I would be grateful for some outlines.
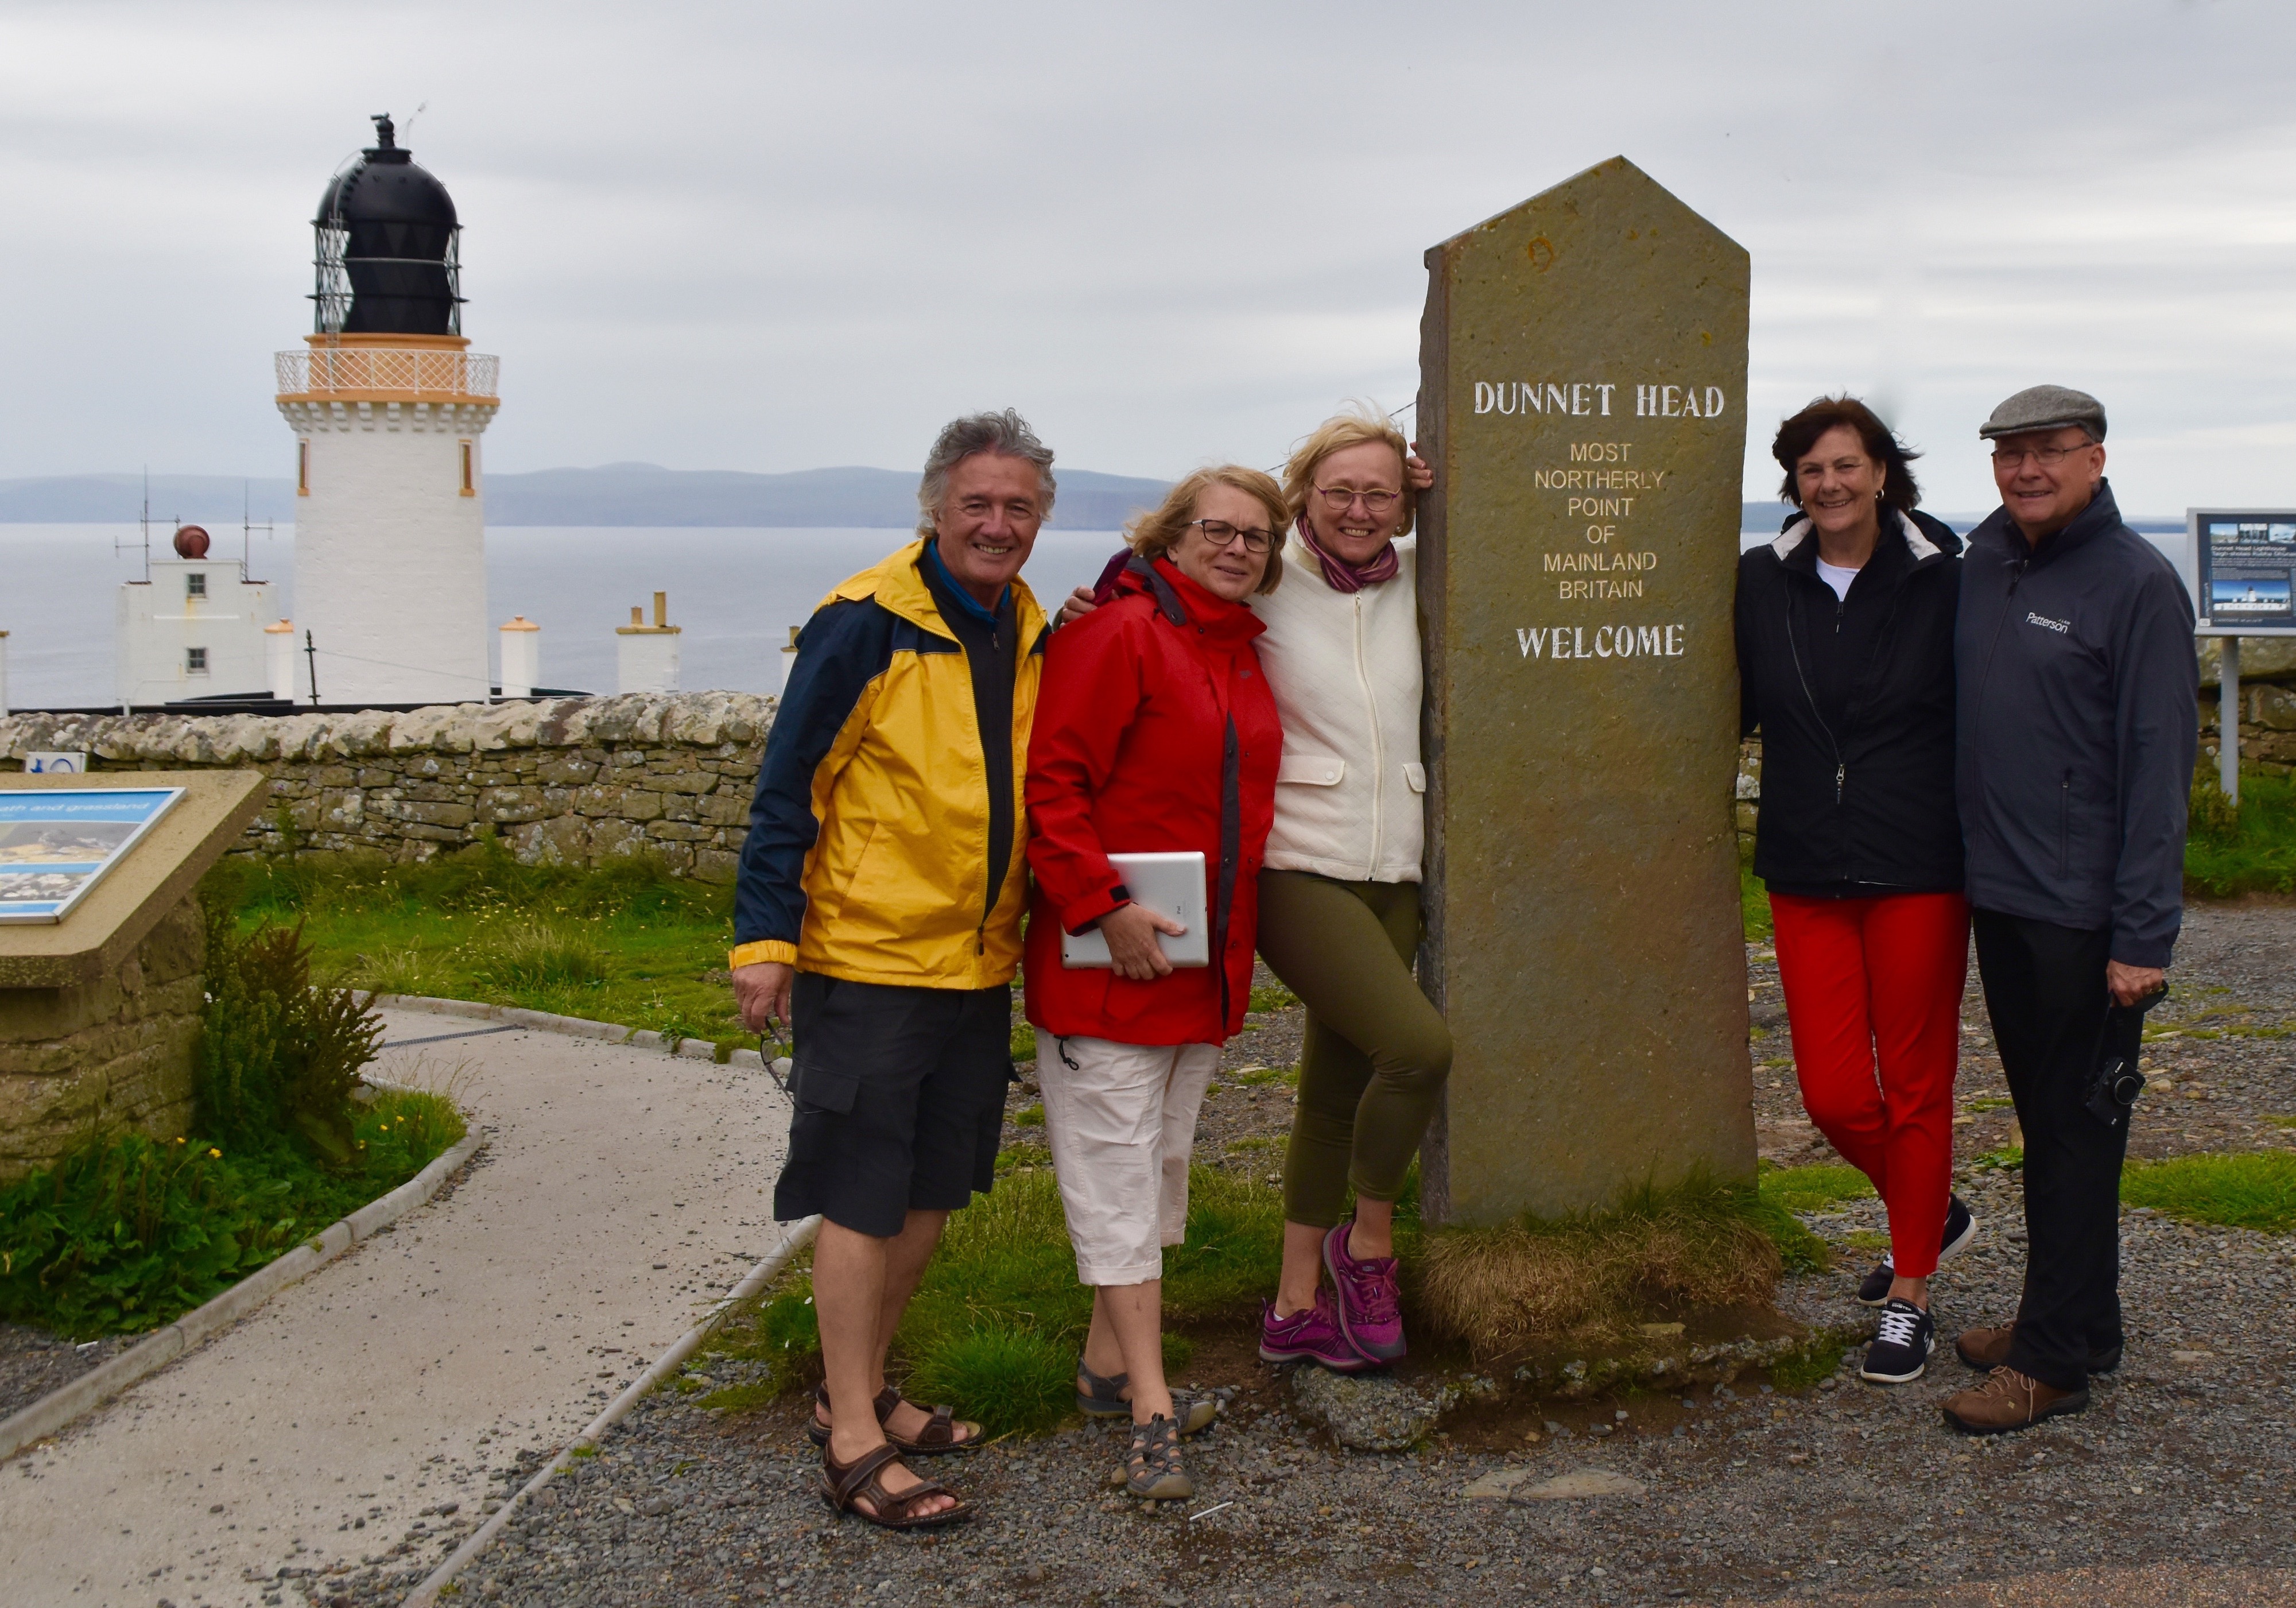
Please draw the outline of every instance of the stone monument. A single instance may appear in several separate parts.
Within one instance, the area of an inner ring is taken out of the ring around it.
[[[192,1113],[194,1049],[202,1003],[205,929],[194,890],[201,876],[239,840],[268,792],[261,772],[134,771],[111,775],[0,774],[0,791],[84,789],[106,785],[185,789],[183,797],[54,924],[0,925],[0,1181],[52,1161],[77,1136],[102,1128],[135,1128],[165,1139],[182,1136]]]
[[[1707,1175],[1750,1180],[1755,1169],[1746,985],[1733,814],[1738,712],[1732,616],[1746,418],[1749,255],[1623,158],[1611,159],[1431,250],[1418,437],[1438,478],[1420,515],[1418,584],[1427,660],[1428,936],[1420,977],[1450,1022],[1457,1049],[1446,1103],[1423,1154],[1424,1202],[1431,1219],[1475,1223],[1607,1207],[1633,1187]]]

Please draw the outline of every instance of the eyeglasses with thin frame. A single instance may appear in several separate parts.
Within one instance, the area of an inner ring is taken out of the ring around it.
[[[1200,529],[1207,540],[1215,548],[1225,548],[1240,538],[1246,552],[1256,554],[1263,554],[1269,551],[1273,538],[1273,532],[1264,528],[1241,528],[1223,521],[1201,519],[1189,522],[1191,527]]]
[[[1398,491],[1382,488],[1362,491],[1343,488],[1316,487],[1316,491],[1327,510],[1335,514],[1345,513],[1359,498],[1373,515],[1383,515],[1396,505],[1401,495]]]
[[[2054,469],[2061,465],[2070,455],[2087,450],[2096,443],[2085,442],[2070,447],[2049,447],[2023,449],[1996,448],[1990,455],[1997,469],[2013,470],[2021,466],[2029,457],[2043,469]]]

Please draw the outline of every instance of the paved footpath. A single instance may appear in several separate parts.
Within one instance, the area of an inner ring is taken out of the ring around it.
[[[10,1608],[327,1602],[331,1571],[373,1557],[426,1568],[473,1525],[522,1453],[560,1446],[778,1240],[769,1200],[787,1129],[784,1098],[764,1073],[590,1040],[409,1012],[385,1012],[389,1038],[376,1076],[451,1091],[492,1144],[448,1190],[51,1442],[0,1466],[0,1594]]]

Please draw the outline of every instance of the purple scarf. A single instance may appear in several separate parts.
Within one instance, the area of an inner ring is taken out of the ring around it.
[[[1352,565],[1329,553],[1318,543],[1306,513],[1300,514],[1295,530],[1303,546],[1316,558],[1326,583],[1337,593],[1352,594],[1395,577],[1399,572],[1399,557],[1391,540],[1383,546],[1376,556],[1363,565]]]

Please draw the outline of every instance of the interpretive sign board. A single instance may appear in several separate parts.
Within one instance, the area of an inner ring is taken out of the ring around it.
[[[2188,509],[2188,537],[2194,546],[2197,633],[2205,636],[2296,636],[2296,509]]]
[[[1435,1218],[1479,1223],[1608,1207],[1633,1188],[1705,1177],[1750,1179],[1755,1170],[1745,966],[1734,812],[1739,713],[1732,620],[1745,438],[1749,255],[1623,157],[1608,161],[1431,250],[1418,420],[1436,490],[1422,505],[1418,579],[1427,666],[1428,933],[1420,980],[1447,1017],[1456,1049],[1444,1108],[1423,1154],[1423,1200]]]
[[[51,923],[60,922],[184,794],[181,788],[149,789],[61,789],[0,793],[0,923]]]

